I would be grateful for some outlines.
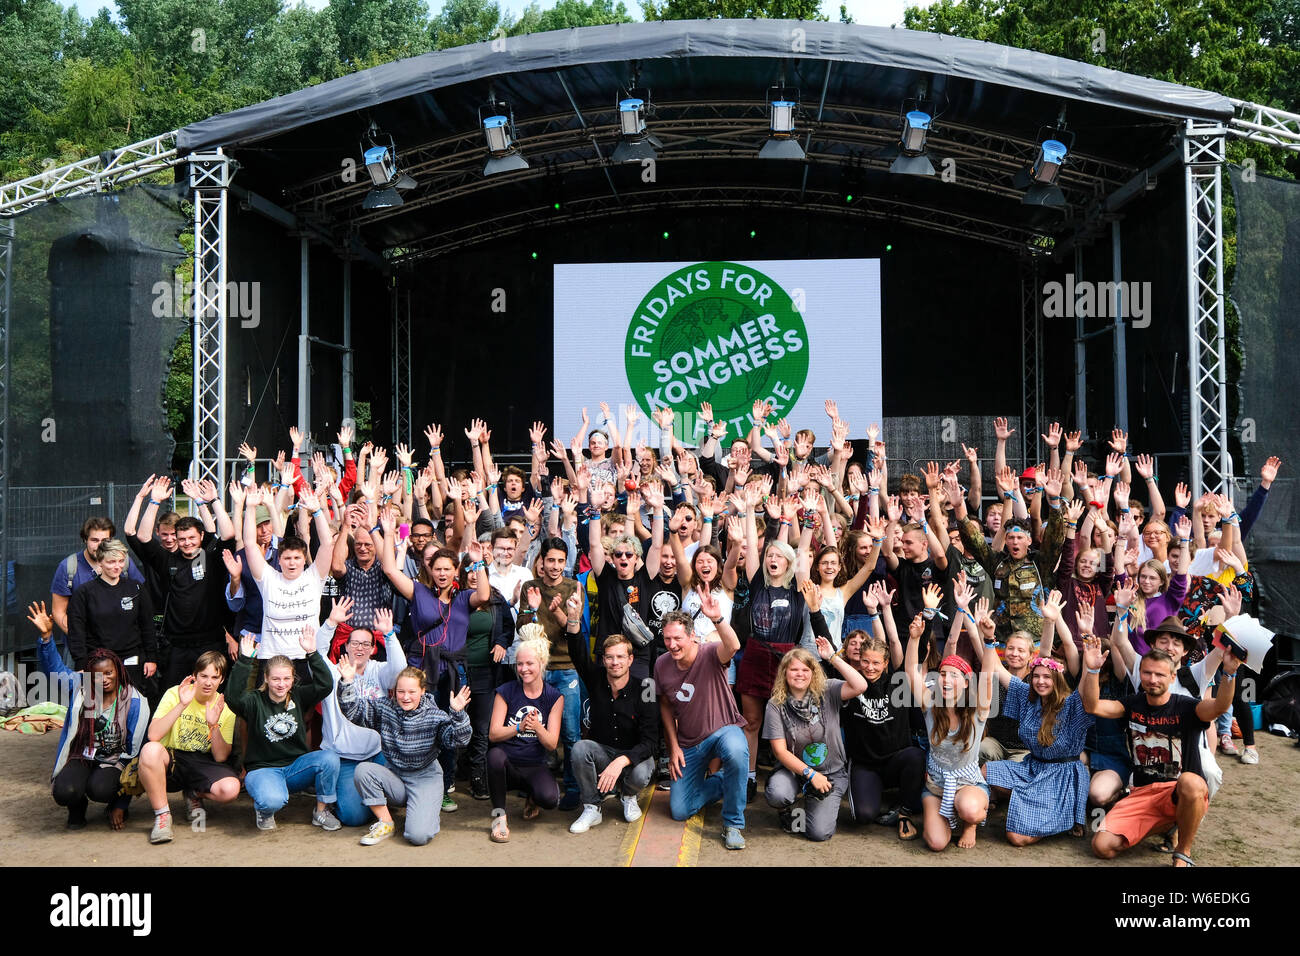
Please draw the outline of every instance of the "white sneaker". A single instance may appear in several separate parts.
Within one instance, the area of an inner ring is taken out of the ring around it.
[[[585,804],[582,813],[570,828],[570,833],[583,833],[589,830],[592,826],[599,825],[603,819],[600,808],[595,805]]]
[[[639,806],[638,797],[624,794],[621,799],[625,821],[630,823],[635,821],[642,816],[642,812]]]
[[[1253,748],[1244,748],[1239,758],[1241,763],[1249,765],[1258,765],[1260,757],[1257,750]]]

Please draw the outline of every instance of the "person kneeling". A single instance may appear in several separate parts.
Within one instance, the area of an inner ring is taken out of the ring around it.
[[[203,799],[209,799],[219,803],[230,803],[238,797],[241,787],[237,775],[226,763],[232,750],[235,715],[217,691],[226,672],[226,657],[219,651],[205,651],[197,658],[192,674],[162,696],[156,716],[148,728],[149,742],[145,744],[140,756],[139,777],[154,813],[150,842],[156,844],[172,841],[172,820],[167,794],[179,790],[184,792],[189,821],[203,820]]]
[[[352,723],[379,732],[385,765],[365,761],[356,768],[354,782],[363,802],[375,815],[376,821],[360,841],[362,845],[374,845],[391,836],[395,829],[387,801],[406,806],[404,835],[409,844],[424,846],[439,832],[443,789],[443,773],[437,758],[440,750],[466,746],[471,736],[471,724],[465,709],[471,694],[467,684],[449,699],[450,715],[438,707],[432,694],[426,693],[427,679],[424,670],[408,666],[398,674],[394,690],[396,700],[362,697],[356,692],[356,668],[347,655],[339,660],[338,702],[344,714]]]
[[[575,590],[568,603],[569,653],[591,694],[586,724],[587,736],[574,745],[571,761],[584,809],[569,831],[579,834],[602,822],[601,801],[605,795],[619,790],[625,820],[630,823],[643,815],[637,800],[640,790],[649,784],[655,770],[654,754],[659,732],[659,709],[652,696],[643,692],[642,682],[631,680],[630,669],[633,659],[633,642],[621,633],[608,636],[603,643],[603,668],[587,660],[586,642],[581,635],[582,595]]]
[[[311,681],[300,686],[295,683],[295,662],[279,654],[264,661],[263,682],[257,690],[247,689],[255,650],[253,638],[245,635],[240,644],[241,654],[232,669],[228,687],[230,709],[248,722],[249,740],[243,763],[246,767],[245,786],[255,805],[257,827],[262,830],[276,830],[275,813],[287,804],[290,793],[301,792],[314,783],[317,800],[311,823],[331,832],[342,826],[327,806],[336,801],[339,755],[331,750],[308,751],[307,726],[311,710],[333,690],[333,677],[324,658],[316,649],[316,626],[306,623],[299,641],[308,658]]]

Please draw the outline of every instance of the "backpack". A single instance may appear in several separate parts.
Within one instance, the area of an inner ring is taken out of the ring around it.
[[[74,552],[65,558],[64,564],[68,590],[70,596],[73,588],[73,584],[78,567],[78,552]]]
[[[1292,735],[1300,733],[1300,671],[1288,671],[1279,674],[1270,681],[1261,697],[1263,726],[1270,728],[1274,725],[1280,725],[1289,729]]]

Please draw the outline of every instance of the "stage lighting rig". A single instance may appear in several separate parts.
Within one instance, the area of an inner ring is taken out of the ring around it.
[[[934,176],[936,172],[926,148],[927,139],[932,130],[936,112],[933,104],[921,98],[904,100],[900,112],[900,138],[897,145],[881,152],[885,156],[894,155],[889,171],[893,174]]]
[[[768,138],[759,151],[759,158],[768,159],[797,160],[805,160],[804,150],[796,140],[797,132],[796,126],[799,109],[799,90],[785,88],[783,83],[768,90],[769,132]]]
[[[489,92],[489,101],[478,109],[480,124],[483,130],[489,155],[482,175],[490,175],[529,168],[529,163],[520,153],[517,145],[513,113],[508,104],[496,101],[493,95]]]
[[[1037,150],[1030,167],[1020,169],[1013,181],[1017,188],[1025,189],[1022,204],[1056,207],[1065,206],[1065,197],[1058,183],[1060,170],[1067,162],[1074,143],[1074,134],[1065,128],[1065,112],[1063,108],[1055,127],[1040,128],[1037,138]]]
[[[647,130],[646,117],[655,114],[649,89],[628,88],[619,90],[616,102],[620,131],[619,139],[612,152],[611,161],[615,163],[640,162],[647,159],[657,159],[657,148],[662,148],[662,142]]]
[[[402,205],[403,201],[398,190],[409,190],[418,185],[413,178],[401,172],[398,166],[397,152],[393,138],[382,133],[376,123],[372,121],[363,136],[360,146],[364,164],[372,182],[372,188],[363,201],[363,209],[370,210],[387,208]]]

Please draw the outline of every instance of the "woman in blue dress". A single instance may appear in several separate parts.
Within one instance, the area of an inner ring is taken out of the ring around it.
[[[993,670],[1007,691],[1004,715],[1019,720],[1019,737],[1031,751],[1022,762],[998,761],[984,765],[986,781],[996,791],[1010,794],[1006,824],[1008,841],[1015,846],[1026,846],[1048,836],[1067,831],[1082,836],[1086,819],[1090,777],[1088,769],[1079,759],[1094,718],[1085,712],[1078,690],[1070,691],[1063,664],[1050,656],[1051,637],[1046,628],[1038,656],[1030,662],[1028,680],[1015,679],[1001,664],[994,648],[986,648],[984,668]],[[1073,645],[1067,632],[1062,640]]]

